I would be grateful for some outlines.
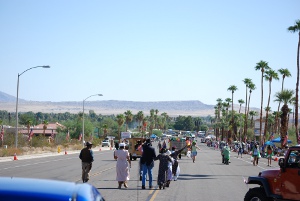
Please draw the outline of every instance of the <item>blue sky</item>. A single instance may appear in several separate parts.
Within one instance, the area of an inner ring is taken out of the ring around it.
[[[238,89],[234,96],[234,104],[239,99],[245,99],[245,86],[242,80],[249,77],[255,83],[257,88],[252,94],[251,107],[260,107],[260,72],[253,69],[260,60],[267,61],[272,69],[288,68],[294,77],[285,79],[285,88],[295,89],[296,77],[296,60],[298,35],[287,32],[287,27],[293,25],[299,17],[300,0],[283,1],[275,0],[262,1],[258,0],[248,1],[219,0],[205,1],[153,0],[149,1],[119,0],[110,1],[92,0],[88,1],[70,0],[57,1],[49,0],[28,0],[24,1],[10,0],[0,0],[0,21],[1,25],[0,38],[0,63],[1,83],[0,91],[16,96],[17,80],[18,74],[33,66],[50,65],[50,69],[37,68],[26,72],[20,78],[19,97],[27,100],[40,101],[81,101],[91,95],[101,93],[104,97],[91,97],[88,101],[97,100],[160,101],[171,101],[198,100],[206,104],[216,104],[217,99],[231,98],[231,92],[226,89],[231,85],[236,85]],[[272,82],[271,109],[277,111],[277,103],[273,102],[275,92],[281,90],[281,80]],[[265,108],[268,94],[268,83],[265,82],[264,96]]]

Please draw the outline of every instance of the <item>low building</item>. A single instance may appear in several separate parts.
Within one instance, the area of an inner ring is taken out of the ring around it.
[[[43,130],[44,124],[41,124],[31,127],[29,130],[30,133],[32,129],[32,131],[35,136],[44,135],[47,137],[53,136],[55,139],[56,133],[57,135],[57,130],[58,128],[63,129],[66,127],[61,124],[60,124],[57,122],[53,123],[48,123],[48,124],[44,134],[44,129]],[[21,131],[20,129],[19,132],[25,135],[27,134],[28,136],[28,129],[24,129],[24,127]]]

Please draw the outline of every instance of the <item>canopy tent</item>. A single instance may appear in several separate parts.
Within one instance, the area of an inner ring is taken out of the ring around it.
[[[158,136],[154,134],[153,134],[149,137],[152,138],[156,138]]]
[[[270,142],[276,143],[280,143],[281,141],[281,137],[279,137],[274,139]],[[292,141],[288,139],[288,143],[292,143]]]
[[[275,144],[273,142],[269,141],[265,142],[265,145],[269,145],[273,146]]]

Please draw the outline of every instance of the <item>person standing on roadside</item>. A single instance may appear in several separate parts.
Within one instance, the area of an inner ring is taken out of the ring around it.
[[[273,150],[271,146],[269,144],[267,147],[267,153],[268,165],[266,165],[271,167],[271,163],[273,154]]]
[[[148,173],[149,185],[150,190],[153,186],[152,185],[152,174],[153,176],[152,170],[154,166],[154,160],[156,157],[155,149],[151,146],[151,143],[150,139],[147,139],[143,146],[142,145],[143,151],[141,159],[142,171],[143,171],[142,180],[142,189],[145,189],[146,177],[147,172]]]
[[[81,158],[82,164],[82,179],[83,183],[89,182],[88,181],[90,177],[89,176],[90,171],[92,168],[92,163],[94,160],[94,158],[92,149],[91,149],[93,144],[90,142],[86,142],[86,147],[82,149],[79,155],[80,160]]]

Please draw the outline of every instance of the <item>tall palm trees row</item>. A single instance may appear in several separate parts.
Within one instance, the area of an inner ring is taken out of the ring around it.
[[[279,80],[278,74],[279,72],[282,76],[281,91],[275,94],[276,100],[274,101],[278,101],[278,106],[276,115],[275,120],[276,130],[278,130],[278,120],[280,116],[281,122],[280,132],[282,139],[287,133],[287,124],[288,122],[287,117],[290,110],[287,105],[292,102],[293,98],[293,90],[284,89],[284,81],[286,77],[291,77],[291,74],[288,69],[279,68],[278,73],[269,67],[268,62],[262,60],[256,64],[255,69],[256,70],[261,72],[261,104],[260,113],[259,140],[262,144],[262,135],[263,133],[265,137],[266,135],[268,124],[268,117],[271,110],[270,106],[271,92],[271,85],[273,80]],[[235,122],[233,106],[233,102],[234,92],[239,89],[235,85],[231,85],[227,90],[232,92],[231,100],[228,97],[223,104],[222,99],[218,98],[216,107],[215,118],[216,122],[222,124],[222,128],[230,129],[232,134],[235,135],[235,128],[242,126],[237,122]],[[295,107],[295,122],[296,138],[300,144],[300,140],[298,128],[298,102],[299,80],[299,62],[300,40],[300,20],[297,20],[293,26],[289,26],[287,30],[293,33],[298,33],[299,37],[297,51],[297,71],[296,92],[296,96],[293,103]],[[245,101],[241,99],[238,100],[240,106],[239,111],[240,115],[242,104],[246,103],[245,107],[244,122],[244,136],[246,135],[251,93],[257,88],[250,78],[245,78],[243,81],[246,86],[246,96]],[[264,96],[263,88],[263,84],[264,78],[269,84],[269,89],[267,105],[265,109],[266,114],[265,119],[264,132],[262,133],[263,125],[263,94]],[[231,101],[231,121],[226,122],[228,113],[228,106]],[[285,103],[281,109],[281,114],[279,111],[281,102]],[[222,109],[222,119],[220,113]],[[223,111],[226,109],[227,113]],[[248,95],[248,90],[249,92],[249,98]]]
[[[245,111],[243,117],[240,115],[236,117],[236,121],[234,117],[235,113],[233,106],[234,92],[239,89],[234,85],[229,86],[228,91],[231,91],[231,98],[226,98],[224,103],[221,98],[217,99],[217,104],[215,108],[217,109],[216,115],[216,119],[224,125],[230,128],[231,132],[229,132],[235,136],[241,130],[237,130],[237,127],[242,127],[241,123],[237,122],[238,119],[244,118],[243,125],[244,129],[244,137],[247,133],[248,123],[248,119],[250,111],[250,104],[252,91],[256,89],[256,85],[251,81],[253,80],[249,78],[245,78],[243,81],[246,87],[246,94],[245,101],[242,99],[238,99],[239,107],[240,105],[238,114],[241,114],[241,107],[245,102]],[[266,114],[265,119],[265,123],[264,127],[267,128],[268,126],[268,116],[271,108],[269,107],[271,98],[271,84],[273,80],[279,80],[278,73],[269,67],[267,61],[260,61],[255,65],[255,70],[260,70],[262,73],[262,93],[261,102],[263,102],[263,77],[269,84],[269,89],[267,105],[265,109]],[[284,90],[283,85],[285,77],[290,77],[291,75],[288,69],[279,69],[278,72],[283,76],[282,83],[282,91]],[[262,110],[263,106],[261,103],[260,122],[260,135],[262,132],[262,116],[263,112]],[[228,114],[228,107],[231,102],[231,120],[229,121],[227,116]],[[251,111],[252,119],[253,121],[253,117],[256,113],[253,111]],[[266,136],[267,129],[264,129],[263,135]],[[277,98],[280,104],[283,100]],[[222,114],[223,120],[220,115],[222,110]],[[224,121],[228,120],[227,125]],[[261,140],[261,134],[259,139]],[[279,112],[276,116],[278,117]],[[232,136],[228,136],[229,138]]]
[[[299,73],[300,69],[299,65],[299,61],[300,43],[300,20],[298,19],[293,26],[288,27],[288,31],[290,31],[292,33],[298,33],[299,37],[298,39],[297,56],[297,72],[296,87],[295,108],[295,121],[296,137],[298,141],[299,145],[300,144],[300,140],[298,128],[298,102],[299,84]]]
[[[167,123],[169,123],[170,119],[170,118],[166,112],[162,113],[159,117],[158,115],[159,111],[157,110],[151,109],[150,112],[150,116],[145,116],[143,112],[144,111],[140,111],[135,115],[133,115],[131,111],[127,110],[124,114],[119,114],[116,116],[116,120],[118,124],[118,135],[119,141],[121,138],[121,128],[125,122],[126,124],[126,131],[128,131],[128,126],[131,121],[135,118],[137,120],[138,124],[138,131],[144,134],[145,133],[147,128],[149,128],[149,135],[152,133],[153,129],[157,128],[162,129],[166,129]]]

